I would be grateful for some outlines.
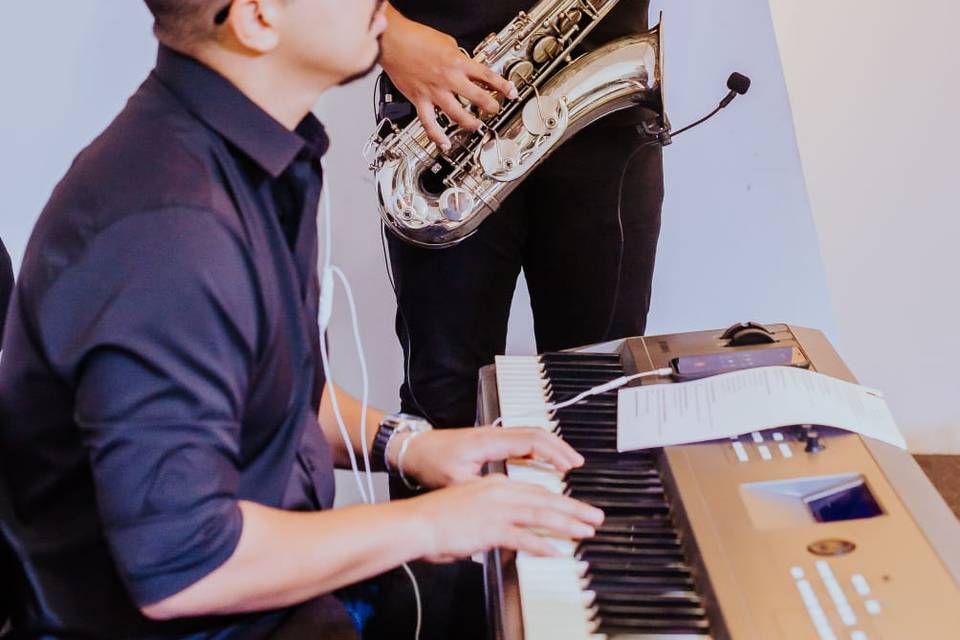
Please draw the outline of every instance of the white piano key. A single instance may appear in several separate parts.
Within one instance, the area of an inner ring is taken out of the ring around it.
[[[587,590],[588,564],[575,558],[577,544],[570,540],[546,537],[562,557],[540,558],[522,552],[517,554],[516,563],[519,590],[524,596],[520,599],[525,640],[606,640],[606,636],[596,632],[597,623],[593,619],[595,594]],[[559,429],[550,401],[552,390],[539,357],[521,356],[502,356],[497,358],[497,380],[503,427],[538,427],[553,431]],[[556,493],[563,493],[566,489],[564,475],[548,464],[533,460],[509,460],[506,466],[508,476],[515,480],[531,483]]]

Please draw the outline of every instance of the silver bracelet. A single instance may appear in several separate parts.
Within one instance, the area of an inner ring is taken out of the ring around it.
[[[403,441],[397,460],[397,466],[399,475],[402,481],[407,488],[412,491],[420,491],[423,487],[419,484],[411,481],[404,473],[403,460],[410,444],[415,438],[425,432],[422,431],[414,431]]]
[[[385,470],[388,474],[392,472],[391,466],[389,462],[389,449],[396,435],[400,433],[409,431],[410,429],[401,427],[401,428],[392,430],[384,447],[383,460]]]

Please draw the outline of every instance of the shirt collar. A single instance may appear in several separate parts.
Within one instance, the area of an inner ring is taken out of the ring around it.
[[[303,150],[318,160],[327,150],[329,143],[323,125],[311,113],[299,124],[295,132],[291,132],[252,101],[227,79],[198,61],[160,44],[154,75],[180,99],[187,109],[260,166],[274,178],[279,177]]]

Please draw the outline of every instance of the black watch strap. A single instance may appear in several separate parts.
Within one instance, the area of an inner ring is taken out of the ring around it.
[[[386,448],[395,429],[395,426],[385,422],[380,424],[374,439],[370,455],[371,470],[375,472],[384,472],[388,471],[386,459]]]

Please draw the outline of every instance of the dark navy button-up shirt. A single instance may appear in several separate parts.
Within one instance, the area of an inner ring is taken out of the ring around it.
[[[320,159],[328,144],[321,124],[309,115],[294,133],[284,128],[221,76],[196,61],[161,47],[156,68],[107,130],[79,155],[40,217],[28,247],[12,303],[0,369],[0,478],[9,506],[2,527],[23,571],[17,580],[21,628],[42,628],[58,636],[130,637],[163,636],[233,637],[266,634],[285,612],[220,619],[162,623],[145,620],[138,609],[179,592],[219,567],[232,555],[242,530],[239,499],[294,511],[331,508],[334,492],[331,457],[316,418],[324,382],[319,363],[316,209],[322,184]]]
[[[10,258],[1,240],[0,242],[0,348],[2,348],[2,339],[4,328],[6,312],[14,280],[12,266]]]

